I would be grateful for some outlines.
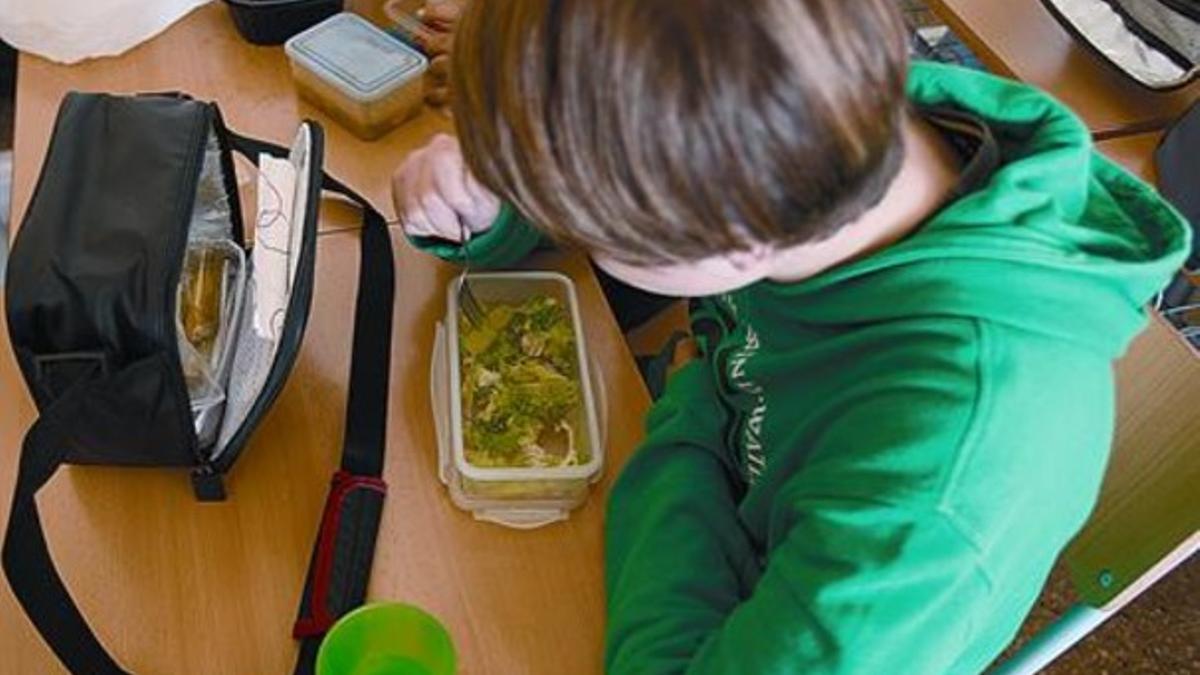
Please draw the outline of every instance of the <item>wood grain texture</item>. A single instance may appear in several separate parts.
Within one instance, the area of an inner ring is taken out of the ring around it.
[[[1086,526],[1063,555],[1081,599],[1097,607],[1105,604],[1200,528],[1200,415],[1196,414],[1200,395],[1200,359],[1166,323],[1156,318],[1117,365],[1118,413],[1114,449],[1097,506]]]
[[[229,502],[196,504],[184,472],[68,467],[55,478],[39,499],[53,555],[75,598],[105,644],[126,667],[138,673],[268,674],[290,672],[296,649],[289,632],[327,487],[339,459],[358,259],[356,230],[331,231],[355,221],[345,207],[328,209],[319,242],[313,311],[298,363],[281,396],[229,477]],[[605,612],[602,567],[604,502],[613,476],[639,439],[648,397],[585,258],[565,253],[542,255],[527,265],[564,271],[578,283],[588,346],[602,370],[610,412],[607,424],[608,468],[588,503],[567,522],[526,533],[477,522],[452,506],[436,475],[428,374],[435,323],[444,311],[444,291],[454,269],[415,250],[393,229],[397,276],[386,475],[390,484],[369,598],[414,602],[444,619],[456,641],[464,674],[599,673]],[[389,171],[405,154],[447,123],[430,113],[373,144],[362,143],[296,100],[280,50],[251,47],[237,39],[223,6],[206,5],[158,38],[124,56],[68,68],[22,56],[18,100],[14,215],[23,212],[38,171],[58,101],[67,89],[130,91],[177,89],[220,101],[230,125],[248,134],[288,140],[302,116],[318,118],[328,130],[327,168],[388,210]],[[20,441],[34,414],[3,331],[0,344],[0,517],[6,522]],[[0,673],[49,673],[62,671],[20,610],[5,582],[0,594]]]
[[[968,45],[992,71],[1041,87],[1061,100],[1079,114],[1097,137],[1102,138],[1164,128],[1200,96],[1200,82],[1178,91],[1162,94],[1143,88],[1123,76],[1097,56],[1076,43],[1037,0],[929,0],[929,4]]]
[[[1096,144],[1099,151],[1134,174],[1153,184],[1157,183],[1158,176],[1154,154],[1165,133],[1160,131],[1130,135],[1101,141]]]

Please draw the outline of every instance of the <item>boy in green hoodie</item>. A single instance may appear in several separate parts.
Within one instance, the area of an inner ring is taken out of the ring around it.
[[[467,227],[472,263],[510,265],[548,236],[586,249],[598,266],[624,282],[656,293],[689,297],[698,358],[679,369],[646,420],[646,437],[614,486],[607,518],[608,670],[614,673],[977,673],[1012,639],[1062,548],[1083,524],[1096,498],[1111,444],[1114,406],[1112,364],[1145,323],[1144,305],[1180,264],[1189,241],[1185,223],[1154,191],[1096,153],[1084,125],[1061,104],[1034,89],[977,72],[906,60],[905,33],[892,0],[508,0],[474,3],[462,18],[451,68],[459,142],[443,136],[409,158],[395,176],[397,206],[415,243],[451,260],[461,260],[460,232]]]

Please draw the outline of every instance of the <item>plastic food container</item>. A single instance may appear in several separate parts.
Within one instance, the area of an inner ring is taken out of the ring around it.
[[[225,0],[237,29],[248,42],[261,45],[276,45],[284,43],[288,38],[341,11],[343,6],[343,0]]]
[[[245,292],[247,269],[244,250],[229,239],[215,240],[192,240],[185,256],[185,277],[190,273],[193,256],[214,255],[224,260],[226,264],[218,293],[219,326],[208,357],[204,355],[187,339],[182,316],[177,316],[177,330],[181,362],[189,391],[193,421],[199,447],[206,450],[215,443],[224,412],[225,392],[234,350],[230,345],[236,338]],[[181,283],[176,304],[179,312],[184,306],[184,283]]]
[[[340,13],[288,40],[285,49],[301,96],[329,114],[363,140],[374,140],[419,112],[423,101],[423,75],[428,65],[426,57],[358,16],[350,13]]]
[[[447,313],[443,324],[439,324],[431,365],[431,399],[437,436],[439,477],[448,488],[451,499],[458,507],[473,513],[476,518],[516,528],[529,529],[566,519],[571,511],[586,502],[591,487],[602,476],[605,456],[604,440],[600,432],[605,406],[603,389],[588,362],[575,289],[570,279],[560,274],[548,272],[476,273],[470,276],[472,290],[482,304],[496,303],[519,304],[538,295],[552,297],[562,303],[571,318],[575,339],[577,369],[581,383],[581,403],[573,413],[572,423],[580,449],[587,452],[590,458],[586,465],[546,468],[483,468],[472,465],[464,453],[463,412],[461,403],[457,279],[451,281],[447,290]]]

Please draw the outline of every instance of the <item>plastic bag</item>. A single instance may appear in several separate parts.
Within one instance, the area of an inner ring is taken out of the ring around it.
[[[60,63],[71,64],[87,58],[118,55],[156,35],[198,6],[205,4],[210,0],[68,0],[0,0],[0,38],[16,48]]]
[[[191,240],[186,252],[177,301],[177,334],[182,367],[191,400],[193,416],[200,448],[208,448],[215,441],[223,414],[234,346],[238,342],[239,320],[247,275],[245,255],[242,249],[230,240]]]

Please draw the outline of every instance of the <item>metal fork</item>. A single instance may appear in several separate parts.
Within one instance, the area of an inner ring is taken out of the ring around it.
[[[463,268],[458,280],[457,296],[459,305],[470,324],[477,327],[483,324],[485,316],[485,310],[473,292],[468,279],[470,264],[468,255],[469,243],[471,234],[469,229],[465,224],[460,222],[463,259]]]

